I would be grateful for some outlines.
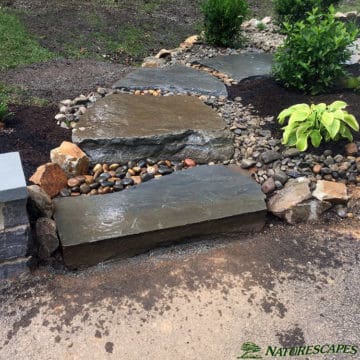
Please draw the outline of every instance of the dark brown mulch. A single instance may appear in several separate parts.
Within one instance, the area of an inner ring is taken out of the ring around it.
[[[241,97],[243,105],[252,105],[255,113],[261,116],[274,116],[274,122],[267,126],[275,138],[282,138],[282,132],[281,127],[276,120],[279,113],[284,109],[292,105],[300,103],[318,103],[322,102],[329,104],[336,100],[340,100],[344,101],[349,105],[347,111],[352,114],[360,121],[360,95],[352,91],[335,91],[331,93],[318,95],[317,96],[305,95],[294,90],[284,88],[277,83],[270,77],[258,77],[242,81],[239,85],[233,86],[228,88],[230,98]],[[348,141],[340,141],[335,143],[324,143],[317,149],[312,148],[308,149],[313,153],[320,153],[327,149],[331,150],[335,153],[342,153],[345,145]],[[360,132],[354,134],[354,141],[360,141]]]
[[[63,140],[71,140],[71,131],[60,127],[56,123],[54,116],[57,110],[56,106],[45,107],[29,106],[17,106],[11,105],[10,110],[15,114],[5,121],[5,129],[0,132],[0,153],[19,151],[21,156],[22,161],[25,174],[27,180],[33,173],[37,167],[49,161],[50,150],[60,145]]]

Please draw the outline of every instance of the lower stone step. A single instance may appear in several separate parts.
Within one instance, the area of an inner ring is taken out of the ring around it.
[[[139,186],[116,193],[98,196],[87,196],[55,199],[55,218],[62,246],[64,259],[67,266],[74,268],[84,265],[93,265],[110,259],[128,257],[147,251],[155,247],[185,239],[195,239],[199,236],[227,232],[252,232],[261,230],[265,222],[266,208],[264,196],[258,185],[254,182],[237,167],[209,166],[204,165],[183,171],[144,183]]]

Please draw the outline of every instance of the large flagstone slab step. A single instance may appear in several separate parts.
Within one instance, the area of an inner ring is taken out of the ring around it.
[[[192,158],[199,163],[207,163],[211,161],[223,161],[232,157],[234,151],[233,134],[225,128],[225,123],[215,111],[195,97],[185,96],[156,97],[152,96],[138,96],[126,94],[114,94],[98,100],[80,119],[76,128],[73,132],[72,140],[84,150],[93,163],[102,162],[114,162],[125,163],[131,160],[138,160],[150,157],[161,159],[181,160],[188,157]]]
[[[73,198],[55,198],[55,218],[62,246],[65,263],[70,267],[78,267],[82,265],[92,265],[109,259],[126,257],[141,253],[155,247],[187,238],[196,239],[200,236],[228,232],[249,232],[261,230],[265,221],[266,207],[264,197],[258,185],[254,182],[237,167],[227,167],[222,165],[210,166],[206,165],[193,168],[141,184],[140,187],[128,189],[118,193],[90,197],[84,196]]]
[[[221,56],[194,61],[194,64],[199,64],[210,68],[225,74],[231,78],[239,82],[250,77],[266,75],[269,75],[271,71],[273,56],[267,53],[241,53],[241,54]]]
[[[163,68],[141,68],[129,74],[114,84],[112,88],[131,90],[138,90],[158,89],[169,92],[180,93],[188,93],[215,96],[227,96],[227,89],[221,81],[209,74],[181,65],[174,65]]]

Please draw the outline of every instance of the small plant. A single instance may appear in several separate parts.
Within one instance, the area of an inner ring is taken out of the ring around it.
[[[204,14],[204,27],[205,39],[208,44],[212,45],[228,47],[230,46],[234,46],[240,37],[240,27],[248,11],[248,5],[246,0],[205,0],[201,6],[202,13]]]
[[[306,20],[298,22],[293,25],[285,23],[285,32],[287,35],[283,45],[276,51],[273,69],[273,73],[276,79],[286,86],[295,88],[306,93],[316,94],[326,92],[335,81],[347,75],[344,66],[345,62],[351,57],[351,51],[348,46],[354,42],[359,31],[355,26],[346,25],[340,21],[336,20],[334,13],[334,8],[330,6],[328,14],[321,14],[318,9],[314,9],[308,16]]]
[[[355,131],[359,131],[359,125],[354,116],[344,110],[348,105],[342,101],[336,101],[327,106],[325,103],[314,105],[300,104],[294,105],[284,110],[278,115],[278,121],[282,126],[288,117],[288,122],[286,126],[282,128],[284,130],[283,135],[282,144],[289,146],[296,146],[298,150],[305,151],[308,147],[308,142],[309,138],[313,147],[319,147],[323,139],[327,142],[331,140],[337,141],[341,138],[345,138],[352,142],[353,138],[350,128]]]
[[[257,23],[256,28],[260,31],[264,31],[266,29],[266,25],[262,22],[261,21]]]
[[[274,8],[276,15],[278,24],[282,27],[284,22],[287,22],[293,24],[298,21],[305,19],[307,17],[307,13],[312,11],[314,8],[318,8],[322,12],[326,12],[330,5],[337,5],[339,2],[339,0],[274,0]]]

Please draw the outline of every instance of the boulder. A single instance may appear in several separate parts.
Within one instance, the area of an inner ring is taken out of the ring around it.
[[[186,158],[190,158],[199,163],[223,161],[230,159],[234,153],[233,134],[225,128],[225,124],[222,118],[213,110],[196,97],[184,96],[170,96],[166,97],[142,96],[141,97],[127,94],[113,94],[98,100],[80,119],[77,129],[74,129],[72,136],[73,142],[79,145],[89,157],[92,163],[125,163],[131,160],[138,160],[150,157],[157,159],[168,159],[180,161]]]
[[[347,203],[349,197],[348,197],[346,185],[342,183],[323,180],[319,180],[316,185],[316,187],[312,195],[317,199],[321,201],[328,201],[335,204],[342,204]]]
[[[316,222],[323,213],[331,208],[332,204],[329,202],[316,200],[315,198],[310,200],[306,201],[297,205],[289,210],[285,212],[284,217],[286,221],[290,224],[302,223],[307,222]]]
[[[38,167],[35,173],[31,176],[29,180],[33,183],[40,186],[48,195],[52,198],[58,195],[61,189],[67,186],[67,177],[65,173],[59,165],[54,163],[48,163]]]
[[[51,218],[53,214],[53,205],[52,201],[50,197],[40,186],[36,185],[32,185],[27,187],[28,192],[29,196],[28,201],[28,210],[31,218],[35,218],[44,217]]]
[[[277,191],[275,195],[269,199],[267,206],[268,206],[268,210],[278,217],[286,219],[287,214],[295,207],[305,201],[311,199],[311,194],[309,186],[310,180],[303,177],[294,179],[288,181],[283,189]]]
[[[65,172],[69,176],[76,176],[88,173],[89,164],[89,160],[85,153],[76,145],[68,141],[64,141],[58,148],[51,150],[50,156],[52,162],[58,164]]]
[[[49,258],[54,251],[59,247],[59,240],[57,236],[56,224],[54,220],[47,218],[39,218],[36,223],[36,239],[38,247],[38,255],[40,259],[44,259]]]

